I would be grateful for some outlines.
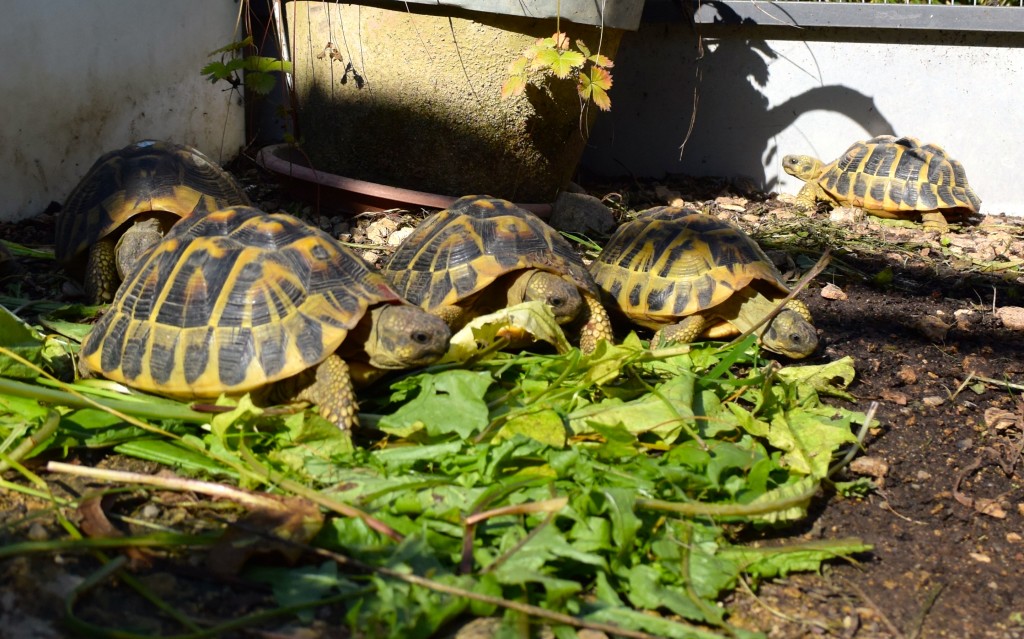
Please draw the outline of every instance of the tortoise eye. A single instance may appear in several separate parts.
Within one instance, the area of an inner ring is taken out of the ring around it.
[[[548,300],[550,305],[554,307],[559,307],[565,304],[565,299],[560,297],[553,297]]]
[[[430,341],[430,337],[427,333],[419,331],[421,332],[414,332],[412,335],[412,340],[419,344],[426,344]]]

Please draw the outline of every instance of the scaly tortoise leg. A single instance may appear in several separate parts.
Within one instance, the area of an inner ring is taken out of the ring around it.
[[[84,289],[91,304],[102,304],[112,300],[120,283],[120,279],[117,274],[115,241],[107,239],[101,239],[90,247],[84,279]]]
[[[795,198],[794,204],[798,210],[809,212],[815,212],[821,189],[817,184],[810,183],[806,183],[798,193]]]
[[[650,343],[651,350],[693,342],[701,336],[707,326],[707,319],[701,314],[694,314],[686,317],[679,322],[665,327],[656,332]]]
[[[581,351],[586,354],[592,353],[600,341],[605,340],[611,343],[615,342],[612,324],[606,309],[597,297],[583,293],[583,299],[585,303],[581,319],[583,323],[580,330],[579,341]]]
[[[320,415],[344,431],[348,431],[358,426],[357,401],[347,363],[338,354],[332,354],[316,367],[314,381],[297,393],[294,399],[308,401],[318,405]]]

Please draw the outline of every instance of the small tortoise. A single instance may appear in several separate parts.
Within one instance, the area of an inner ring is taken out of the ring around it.
[[[783,170],[806,182],[796,198],[797,207],[812,211],[819,199],[834,206],[849,205],[863,209],[868,214],[885,218],[921,219],[929,226],[946,227],[946,219],[961,219],[980,212],[981,201],[968,184],[964,168],[958,161],[948,156],[942,148],[934,144],[922,145],[919,140],[909,137],[879,136],[866,141],[854,143],[838,160],[826,165],[812,157],[804,155],[788,155],[783,158]]]
[[[767,316],[790,291],[769,259],[752,239],[730,224],[692,210],[672,207],[657,207],[643,212],[617,229],[600,255],[591,265],[591,272],[603,293],[606,304],[613,314],[656,331],[651,347],[690,342],[702,337],[716,339],[744,332]],[[814,352],[818,340],[807,306],[793,299],[772,321],[757,330],[764,348],[793,358],[803,358]]]
[[[405,369],[429,364],[445,353],[451,333],[442,320],[402,300],[381,275],[324,233],[287,214],[269,214],[250,207],[237,207],[182,219],[125,280],[113,302],[82,343],[81,357],[83,372],[94,372],[138,389],[184,399],[215,398],[221,394],[236,395],[272,386],[271,398],[308,400],[319,405],[320,414],[344,430],[357,424],[352,377],[390,369]]]
[[[578,330],[581,350],[591,353],[601,339],[612,339],[612,329],[607,313],[600,303],[598,289],[578,256],[567,241],[535,215],[505,200],[484,196],[466,196],[428,218],[403,242],[384,267],[383,272],[404,298],[443,318],[454,332],[475,317],[526,301],[539,300],[548,303],[558,323]]]
[[[55,246],[57,260],[68,268],[85,260],[84,285],[90,303],[103,303],[111,300],[125,274],[139,258],[157,242],[178,219],[191,214],[200,214],[234,205],[249,205],[249,199],[233,177],[196,149],[168,142],[145,140],[108,153],[99,158],[69,195],[57,220]]]

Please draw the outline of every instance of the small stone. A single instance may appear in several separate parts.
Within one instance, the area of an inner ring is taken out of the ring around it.
[[[404,227],[395,231],[388,237],[387,242],[388,246],[396,247],[400,245],[403,241],[415,231],[415,227]]]
[[[857,458],[850,462],[849,468],[853,472],[860,475],[864,475],[876,478],[884,478],[888,473],[890,468],[888,463],[879,457],[867,456]]]
[[[991,558],[987,555],[983,553],[975,553],[973,552],[968,555],[973,559],[981,563],[991,563]]]
[[[1005,538],[1008,543],[1015,543],[1013,544],[1020,543],[1024,538],[1018,533],[1012,532],[1007,533]]]
[[[911,325],[928,339],[934,342],[941,342],[945,340],[951,325],[946,323],[937,317],[928,315],[917,318]]]
[[[389,236],[398,229],[398,223],[387,217],[383,217],[369,224],[366,229],[366,238],[369,243],[379,245],[386,245]]]
[[[942,396],[927,396],[922,399],[922,401],[926,406],[935,407],[939,406],[943,404],[945,400]]]
[[[580,234],[590,237],[603,237],[608,235],[616,228],[616,222],[611,210],[597,198],[587,194],[571,193],[564,192],[559,194],[552,208],[552,212],[549,221],[550,225],[557,230]]]
[[[372,265],[376,265],[381,258],[380,253],[371,250],[367,250],[362,252],[361,256],[363,260]]]
[[[745,198],[739,197],[734,197],[722,196],[715,199],[715,203],[722,209],[734,212],[744,212],[749,201]]]
[[[909,400],[908,396],[904,393],[885,388],[883,388],[880,393],[881,398],[886,401],[891,402],[900,406],[906,406]]]
[[[840,207],[832,210],[829,215],[830,222],[852,224],[862,221],[866,215],[862,209],[849,207]]]
[[[904,384],[915,384],[918,378],[914,369],[908,366],[902,366],[896,375]]]
[[[1024,330],[1024,308],[1012,306],[997,308],[996,314],[1006,328],[1013,330]]]
[[[143,518],[148,519],[155,519],[160,513],[160,507],[152,503],[150,503],[143,507],[141,514]]]
[[[50,536],[45,526],[38,522],[35,522],[30,525],[26,535],[29,540],[38,542],[49,540]]]
[[[827,283],[822,289],[820,294],[823,298],[831,300],[847,300],[848,298],[847,294],[839,287],[831,283]]]
[[[1009,428],[1020,424],[1020,419],[1018,415],[1008,410],[997,407],[988,407],[984,413],[984,423],[987,428],[992,428],[996,430],[1005,430]]]
[[[932,479],[932,474],[924,470],[918,470],[916,474],[915,473],[915,478],[920,481],[926,481]]]

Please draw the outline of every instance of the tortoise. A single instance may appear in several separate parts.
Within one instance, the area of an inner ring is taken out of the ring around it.
[[[851,205],[877,217],[922,220],[929,226],[946,227],[946,219],[961,219],[980,212],[981,201],[968,184],[965,171],[961,163],[947,155],[942,148],[934,144],[922,145],[917,138],[883,135],[853,144],[841,157],[827,165],[808,155],[788,155],[783,158],[783,170],[806,182],[796,198],[797,207],[812,211],[819,199],[834,206]]]
[[[403,297],[439,316],[455,331],[474,318],[524,301],[539,300],[547,303],[559,324],[578,332],[580,349],[591,353],[602,339],[612,339],[612,327],[606,311],[601,305],[597,288],[581,260],[566,240],[534,214],[497,197],[469,195],[458,199],[448,208],[429,216],[399,247],[381,270]]]
[[[110,301],[120,282],[133,263],[157,242],[178,219],[191,214],[202,214],[230,206],[251,204],[249,199],[234,178],[201,152],[191,147],[164,141],[144,140],[107,153],[99,158],[67,197],[56,225],[55,251],[58,261],[70,270],[81,272],[84,265],[84,285],[89,302],[98,304]]]
[[[446,351],[451,332],[442,320],[403,300],[380,274],[325,233],[285,213],[267,213],[251,207],[233,207],[181,220],[127,277],[106,313],[99,319],[81,345],[82,373],[95,373],[138,389],[183,399],[200,399],[256,391],[257,399],[299,399],[318,404],[320,414],[343,430],[357,424],[353,383],[382,371],[423,366],[437,360]]]
[[[733,225],[693,210],[676,207],[657,207],[639,213],[635,219],[619,226],[590,268],[608,307],[614,316],[656,331],[651,343],[652,348],[690,342],[702,337],[716,339],[746,331],[766,317],[790,292],[780,274],[754,240]],[[814,352],[818,341],[809,310],[799,300],[791,300],[773,320],[756,330],[765,349],[793,358],[803,358]]]

